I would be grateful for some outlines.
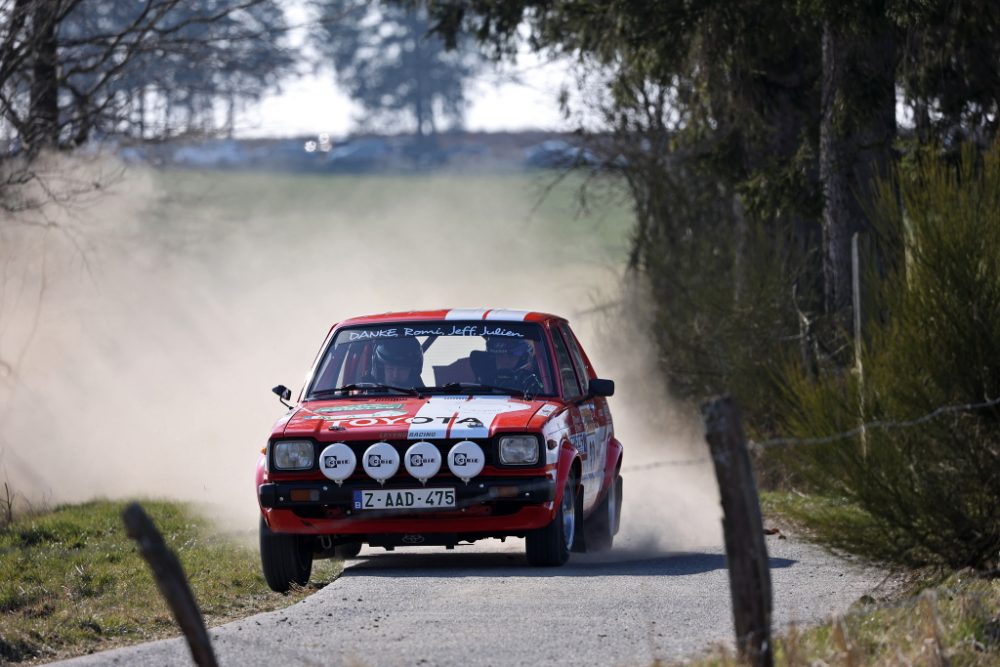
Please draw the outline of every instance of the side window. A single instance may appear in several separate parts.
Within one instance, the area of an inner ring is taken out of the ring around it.
[[[562,336],[559,331],[553,330],[552,334],[558,371],[562,382],[565,396],[568,399],[576,399],[583,395],[583,391],[580,388],[570,355]]]
[[[583,393],[589,392],[589,376],[575,337],[567,325],[560,324],[559,329],[566,341],[577,375],[581,382]]]

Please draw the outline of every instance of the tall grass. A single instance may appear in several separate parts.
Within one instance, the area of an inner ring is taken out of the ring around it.
[[[967,149],[957,165],[927,157],[899,176],[898,189],[886,186],[876,215],[887,239],[899,239],[885,256],[899,258],[879,286],[874,317],[867,324],[862,377],[852,373],[827,373],[813,381],[798,367],[786,373],[785,428],[799,436],[818,436],[853,429],[863,420],[911,421],[942,406],[981,403],[1000,397],[1000,143],[983,155]],[[917,426],[868,431],[864,436],[828,445],[794,448],[784,458],[821,492],[849,499],[869,515],[881,540],[871,546],[881,555],[908,562],[995,568],[1000,560],[1000,408],[950,411]]]

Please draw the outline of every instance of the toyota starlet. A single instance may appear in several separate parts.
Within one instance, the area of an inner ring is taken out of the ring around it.
[[[357,556],[363,544],[392,550],[406,545],[450,547],[487,538],[524,537],[527,562],[534,566],[562,566],[574,551],[609,550],[620,525],[623,485],[621,474],[623,447],[615,437],[607,398],[614,393],[614,382],[599,377],[566,320],[548,313],[496,309],[454,309],[373,315],[347,320],[331,327],[294,406],[290,390],[281,385],[273,389],[289,410],[274,426],[257,467],[256,484],[260,511],[260,552],[265,579],[273,590],[284,591],[308,581],[314,558]]]

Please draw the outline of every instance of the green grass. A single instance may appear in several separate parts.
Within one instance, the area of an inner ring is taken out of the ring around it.
[[[94,501],[17,519],[0,531],[0,662],[42,662],[180,634],[169,610],[159,594],[149,569],[125,534],[120,515],[124,502]],[[220,534],[188,505],[148,500],[142,504],[159,529],[169,547],[178,555],[208,625],[213,625],[290,604],[336,578],[342,565],[335,561],[319,561],[314,569],[314,584],[285,596],[269,591],[262,577],[256,546]]]
[[[833,498],[817,494],[806,494],[790,491],[765,491],[760,493],[760,500],[763,513],[792,523],[799,533],[806,535],[809,539],[834,549],[851,553],[871,560],[888,562],[898,560],[898,550],[888,537],[887,532],[878,519],[856,504],[842,498]]]
[[[1000,579],[983,577],[970,571],[960,571],[930,585],[925,578],[894,603],[877,605],[870,599],[863,599],[844,615],[819,626],[806,629],[788,628],[775,639],[775,665],[794,667],[817,665],[855,667],[909,665],[943,665],[976,667],[1000,664]],[[719,648],[712,655],[685,663],[697,667],[728,666],[738,664],[731,651]]]

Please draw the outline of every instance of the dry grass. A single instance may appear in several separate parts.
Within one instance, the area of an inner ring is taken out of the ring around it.
[[[847,613],[816,627],[803,628],[792,625],[778,629],[774,642],[775,665],[782,667],[892,667],[903,665],[929,667],[985,667],[1000,664],[1000,579],[965,569],[929,586],[926,577],[894,602],[875,604],[871,598],[863,598]],[[730,648],[716,646],[710,653],[684,663],[698,667],[735,666],[741,664]]]
[[[11,524],[0,529],[0,664],[42,662],[180,634],[158,591],[147,566],[125,534],[120,515],[124,502],[95,501],[15,518]],[[271,592],[263,581],[256,549],[245,540],[221,535],[188,506],[177,503],[149,501],[142,503],[172,549],[178,554],[208,624],[214,625],[291,604],[335,579],[342,567],[338,561],[320,561],[314,571],[315,583],[285,596]]]

